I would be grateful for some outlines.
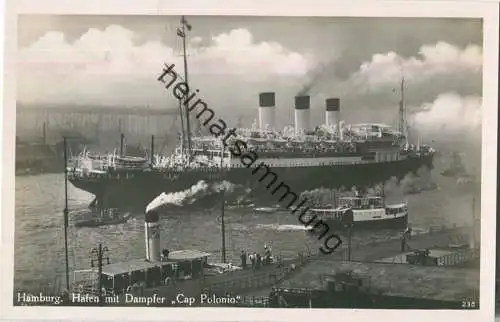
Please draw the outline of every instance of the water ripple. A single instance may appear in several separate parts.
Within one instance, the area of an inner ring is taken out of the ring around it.
[[[56,283],[64,271],[64,237],[63,228],[64,188],[62,175],[52,174],[29,177],[16,177],[15,287],[30,290],[43,281]],[[228,210],[226,212],[226,238],[228,259],[237,262],[240,249],[261,252],[265,244],[271,246],[275,254],[280,253],[285,256],[294,255],[299,251],[320,247],[319,242],[304,232],[304,228],[294,216],[284,212],[276,214],[255,214],[252,210],[246,209]],[[143,257],[145,253],[144,238],[144,223],[142,214],[136,212],[129,221],[121,225],[92,228],[77,228],[70,226],[68,233],[70,269],[81,269],[90,267],[90,251],[100,243],[108,247],[110,260],[114,262]],[[163,247],[170,249],[194,248],[211,251],[214,258],[220,257],[221,229],[217,219],[219,215],[217,211],[188,211],[181,209],[173,209],[169,214],[161,218],[162,236]],[[457,191],[449,180],[440,184],[441,189],[408,196],[410,219],[416,229],[430,226],[464,222],[470,218],[470,197]],[[77,219],[89,213],[88,205],[93,199],[92,195],[76,189],[70,185],[69,194],[70,225]],[[383,239],[394,238],[394,231],[380,231],[375,233],[356,233],[353,237],[352,245],[360,245]]]

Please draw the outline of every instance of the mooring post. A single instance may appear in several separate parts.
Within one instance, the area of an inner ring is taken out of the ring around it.
[[[65,202],[65,206],[63,211],[64,229],[64,234],[65,256],[65,269],[66,287],[69,293],[70,292],[69,273],[69,266],[68,243],[68,212],[69,214],[68,205],[68,172],[67,167],[68,169],[67,144],[67,138],[65,137],[63,138],[64,158],[64,184]]]
[[[107,259],[107,264],[109,264],[109,257],[104,257],[109,251],[107,247],[103,247],[101,243],[97,247],[91,250],[91,267],[94,267],[95,263],[97,263],[98,271],[98,288],[99,306],[103,306],[105,301],[104,297],[105,295],[105,291],[102,284],[103,280],[102,274],[103,259]]]

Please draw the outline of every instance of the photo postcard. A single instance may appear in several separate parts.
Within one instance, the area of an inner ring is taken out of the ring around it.
[[[6,6],[3,127],[2,210],[2,317],[71,317],[155,320],[284,321],[338,316],[343,319],[427,320],[492,319],[494,308],[496,199],[498,51],[498,2],[353,2],[291,1],[285,6],[262,1],[224,2],[144,2],[133,4],[91,1],[81,3],[10,1]]]

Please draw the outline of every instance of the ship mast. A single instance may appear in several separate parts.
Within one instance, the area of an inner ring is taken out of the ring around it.
[[[68,167],[67,162],[68,164],[67,149],[67,138],[65,137],[63,138],[64,156],[64,186],[65,202],[65,206],[63,211],[64,229],[64,239],[65,261],[65,278],[67,291],[70,292],[69,277],[69,267],[68,244],[68,211],[69,213],[68,206]]]
[[[193,28],[187,21],[183,15],[181,18],[181,27],[177,28],[177,35],[182,38],[182,44],[183,50],[182,52],[184,68],[184,79],[185,83],[189,86],[188,77],[187,56],[186,51],[186,30],[189,31]],[[188,96],[190,95],[185,95],[184,100],[184,106],[186,130],[185,129],[187,148],[187,153],[189,162],[191,158],[191,137],[190,122],[188,106],[187,107],[188,101]]]
[[[407,141],[408,143],[408,139],[407,135],[408,135],[406,126],[405,121],[406,121],[405,100],[405,84],[404,73],[402,76],[400,87],[400,92],[399,113],[399,132],[405,136],[406,143]]]
[[[183,102],[179,99],[178,101],[179,105],[179,111],[181,130],[181,136],[180,141],[181,147],[181,153],[184,153],[185,133],[183,116],[182,103]]]
[[[223,184],[224,172],[223,168],[224,166],[223,162],[224,152],[224,145],[221,141],[221,159],[220,164],[221,170],[220,168],[221,180],[222,187],[221,196],[221,221],[222,253],[222,262],[226,264],[226,257],[225,238],[225,217],[224,219],[225,211],[225,188]]]
[[[472,250],[473,249],[479,248],[475,245],[480,243],[476,243],[476,228],[479,227],[478,222],[478,220],[476,210],[476,192],[478,188],[477,182],[477,176],[476,171],[473,171],[472,192],[472,224],[471,229],[469,246]]]

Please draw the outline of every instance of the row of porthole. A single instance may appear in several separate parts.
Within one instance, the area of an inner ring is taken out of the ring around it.
[[[336,162],[324,162],[315,164],[311,163],[310,164],[306,163],[300,163],[282,164],[278,164],[266,163],[270,168],[287,167],[307,167],[322,166],[343,165],[359,164],[364,162],[358,161],[340,161]],[[231,165],[231,168],[247,168],[247,166],[240,164],[236,163]]]

